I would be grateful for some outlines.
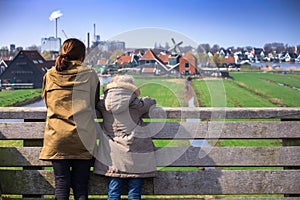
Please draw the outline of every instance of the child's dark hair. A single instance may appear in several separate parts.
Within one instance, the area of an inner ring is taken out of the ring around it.
[[[56,58],[55,67],[57,71],[62,71],[67,69],[69,65],[70,61],[75,60],[83,61],[85,58],[85,54],[86,48],[83,42],[75,38],[72,38],[65,40],[61,48],[61,52],[57,59]]]

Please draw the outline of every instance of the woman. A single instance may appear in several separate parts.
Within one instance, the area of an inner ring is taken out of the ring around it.
[[[114,77],[104,90],[104,99],[98,102],[97,109],[101,112],[103,119],[102,129],[104,134],[101,135],[99,149],[96,158],[94,169],[94,173],[107,176],[109,177],[108,190],[108,199],[111,200],[121,199],[121,193],[125,181],[128,181],[128,200],[136,200],[141,199],[143,178],[155,176],[156,164],[154,154],[154,146],[151,139],[150,132],[147,128],[146,124],[142,121],[142,117],[149,112],[152,107],[156,104],[155,100],[148,97],[143,98],[139,97],[140,93],[138,88],[134,84],[133,77],[124,75]]]
[[[96,140],[95,105],[99,99],[99,90],[100,84],[97,75],[93,70],[82,64],[85,58],[85,45],[78,39],[72,38],[67,40],[62,44],[61,53],[56,60],[55,66],[48,70],[43,79],[42,97],[47,107],[47,118],[44,136],[44,144],[39,159],[52,161],[55,178],[55,199],[60,200],[69,200],[70,188],[72,188],[75,200],[84,200],[88,199],[88,181],[92,158]]]

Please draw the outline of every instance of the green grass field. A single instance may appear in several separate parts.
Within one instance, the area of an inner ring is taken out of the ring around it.
[[[15,105],[16,104],[20,104],[28,100],[30,100],[34,98],[39,98],[41,94],[41,89],[21,89],[19,90],[15,90],[1,91],[0,94],[0,107],[11,106]]]
[[[237,85],[234,81],[230,80],[193,80],[193,88],[197,96],[198,100],[203,107],[272,107],[277,106],[270,102],[266,99],[247,90]],[[223,85],[223,89],[222,86],[220,86]],[[211,87],[211,89],[208,88]],[[220,92],[215,92],[218,91]]]
[[[257,72],[233,72],[229,75],[233,77],[233,79],[215,80],[193,80],[193,88],[196,93],[201,106],[208,107],[214,106],[239,107],[276,107],[280,106],[291,107],[300,107],[300,91],[292,88],[293,87],[299,88],[300,84],[300,75],[292,74],[277,74]],[[288,86],[282,86],[277,83],[285,84]],[[218,97],[215,93],[219,93]]]
[[[166,78],[158,79],[145,79],[141,77],[135,77],[135,81],[137,86],[139,87],[141,92],[141,96],[149,96],[155,99],[156,99],[157,105],[163,107],[182,107],[187,105],[184,101],[183,95],[184,91],[184,84],[185,80],[181,79],[164,79]]]
[[[299,87],[300,83],[300,75],[292,74],[279,74],[256,72],[238,72],[229,74],[233,77],[234,82],[244,89],[247,90],[256,95],[266,99],[271,102],[276,106],[295,107],[300,107],[300,91],[295,89],[291,88],[292,86]],[[291,87],[278,85],[278,83],[284,83],[290,85]]]

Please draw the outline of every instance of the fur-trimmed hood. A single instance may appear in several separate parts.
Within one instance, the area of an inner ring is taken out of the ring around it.
[[[105,101],[105,106],[107,111],[110,111],[116,114],[124,111],[129,108],[128,107],[131,102],[140,95],[140,91],[139,91],[138,87],[133,84],[125,82],[112,82],[107,85],[104,89],[104,95],[106,96]]]
[[[134,92],[136,96],[140,96],[140,91],[138,87],[133,84],[125,82],[113,82],[108,84],[107,84],[105,88],[104,87],[104,92],[105,92],[110,89],[117,88],[123,88],[128,89]]]

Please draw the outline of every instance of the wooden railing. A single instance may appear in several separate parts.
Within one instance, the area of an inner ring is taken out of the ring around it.
[[[143,194],[145,198],[152,199],[160,195],[157,199],[177,199],[221,198],[240,199],[244,197],[258,199],[299,199],[300,189],[300,120],[300,108],[156,108],[152,114],[152,118],[172,119],[167,121],[160,119],[152,122],[152,130],[158,132],[152,136],[153,140],[166,140],[187,143],[191,140],[202,139],[209,141],[212,146],[199,147],[182,145],[173,145],[156,148],[161,153],[157,157],[158,165],[165,165],[166,154],[170,160],[167,165],[173,169],[166,168],[158,171],[158,176],[144,181]],[[21,140],[24,145],[18,146],[0,147],[0,182],[2,197],[8,196],[12,199],[37,199],[50,198],[54,193],[54,178],[50,162],[45,162],[38,159],[42,144],[46,113],[45,108],[4,107],[0,109],[0,119],[20,119],[24,121],[8,122],[0,122],[0,142],[6,140]],[[269,139],[282,141],[282,146],[223,146],[213,145],[219,140],[238,140],[242,141],[252,139],[256,141]],[[91,172],[91,176],[89,185],[91,198],[100,199],[105,197],[107,190],[106,178],[96,175]]]

